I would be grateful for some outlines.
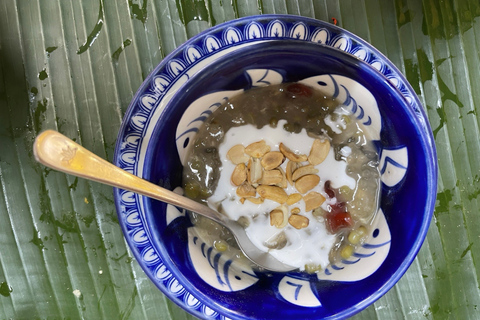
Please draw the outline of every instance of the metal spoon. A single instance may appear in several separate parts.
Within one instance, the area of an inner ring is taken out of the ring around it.
[[[123,170],[97,156],[58,132],[51,130],[46,130],[38,136],[34,144],[34,154],[37,161],[56,170],[80,177],[144,195],[197,213],[213,220],[228,228],[232,233],[245,256],[261,268],[277,272],[285,272],[297,269],[279,261],[268,253],[262,251],[255,246],[248,237],[244,228],[237,223],[209,207],[142,179]]]

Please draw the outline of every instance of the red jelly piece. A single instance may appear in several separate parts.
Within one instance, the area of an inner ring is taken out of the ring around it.
[[[348,212],[346,203],[344,202],[337,202],[336,204],[330,205],[331,209],[330,212],[333,213],[341,213]]]
[[[293,96],[300,96],[311,97],[313,94],[313,89],[305,85],[298,83],[294,83],[287,86],[286,91],[292,95]]]
[[[353,220],[349,212],[339,212],[335,213],[333,212],[329,212],[331,213],[327,214],[325,222],[326,222],[326,226],[328,231],[333,234],[337,233],[340,229],[349,227],[353,226]]]

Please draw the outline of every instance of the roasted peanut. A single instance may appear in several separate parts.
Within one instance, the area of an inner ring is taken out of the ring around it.
[[[304,209],[308,212],[315,209],[319,207],[323,204],[325,200],[324,196],[317,192],[312,191],[303,197],[303,198],[305,202],[306,209]]]
[[[329,152],[330,148],[330,141],[326,138],[322,140],[318,139],[314,139],[310,153],[308,157],[308,161],[313,165],[317,165],[323,162],[326,158]]]
[[[287,201],[286,200],[287,205],[292,205],[298,202],[302,199],[302,195],[298,193],[293,193],[288,196]]]
[[[245,153],[250,156],[256,158],[260,158],[268,152],[269,152],[271,148],[266,143],[264,140],[263,140],[256,142],[252,143],[245,148]]]
[[[238,186],[244,183],[247,178],[247,169],[244,163],[239,163],[235,168],[232,174],[231,178],[231,182],[236,186]]]
[[[285,159],[284,155],[281,152],[277,151],[269,151],[271,152],[267,152],[263,157],[262,156],[261,163],[265,170],[271,170],[276,168],[282,164]]]
[[[310,164],[311,165],[302,166],[298,168],[293,172],[292,176],[292,180],[295,181],[304,176],[310,174],[314,174],[318,173],[319,170],[314,167],[314,166]]]
[[[290,225],[297,229],[301,229],[307,227],[309,224],[309,220],[307,217],[296,214],[292,214],[289,218],[288,221]]]
[[[263,172],[263,170],[259,158],[250,158],[248,162],[247,170],[247,179],[249,183],[255,186],[257,185],[262,178]]]
[[[282,180],[276,185],[280,187],[281,187],[285,189],[288,187],[288,183],[286,178],[286,174],[284,170],[283,171],[282,167],[278,167],[277,171],[278,170],[280,171],[282,175]]]
[[[239,144],[234,146],[227,152],[227,159],[228,159],[234,164],[244,163],[248,161],[250,157],[246,154],[245,153],[245,148],[243,145]]]
[[[263,174],[261,181],[260,179],[260,184],[265,185],[276,185],[282,182],[283,178],[283,176],[280,170],[276,169],[272,170],[264,171]]]
[[[240,197],[244,197],[246,198],[251,197],[255,197],[256,196],[256,192],[255,188],[246,182],[243,183],[243,184],[239,186],[236,190],[236,194]]]
[[[310,174],[311,175],[306,175],[298,179],[295,183],[295,188],[302,194],[304,194],[310,190],[317,186],[320,181],[320,177],[318,175]]]
[[[286,192],[283,188],[277,186],[259,185],[256,190],[258,193],[262,198],[271,200],[277,202],[281,204],[285,203],[288,197],[288,196]]]
[[[300,165],[298,162],[290,161],[287,163],[286,170],[286,178],[288,182],[292,185],[294,185],[294,182],[292,178],[293,174],[293,172],[297,170],[298,167],[300,167]]]
[[[282,143],[280,143],[279,148],[281,153],[287,158],[292,161],[296,162],[300,162],[307,161],[307,156],[303,154],[296,154]]]
[[[270,212],[270,224],[278,228],[283,228],[287,225],[289,216],[288,214],[288,210],[286,206],[283,205],[275,209]]]
[[[269,215],[270,215],[270,225],[275,227],[280,228],[280,226],[283,222],[283,213],[281,210],[275,209],[276,210],[272,210]]]

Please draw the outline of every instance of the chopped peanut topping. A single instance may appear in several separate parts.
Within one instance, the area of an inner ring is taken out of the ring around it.
[[[270,211],[270,225],[279,228],[283,222],[283,216],[284,216],[282,211],[278,209],[277,209]]]
[[[320,171],[314,166],[325,160],[330,149],[330,140],[315,139],[308,157],[302,154],[296,154],[282,143],[278,146],[280,151],[274,151],[262,140],[252,143],[245,148],[241,145],[237,145],[228,150],[227,157],[236,165],[231,177],[232,183],[237,186],[236,191],[242,204],[248,201],[254,204],[261,204],[266,199],[274,201],[282,205],[269,213],[270,225],[280,228],[284,228],[289,224],[297,229],[306,228],[309,224],[309,220],[306,216],[300,215],[301,209],[297,206],[291,209],[287,208],[304,200],[306,212],[319,209],[325,200],[325,196],[312,190],[320,183],[320,177],[316,174]],[[288,184],[294,186],[298,192],[287,194]],[[288,160],[285,171],[281,166],[287,158]],[[302,163],[308,160],[308,164]]]
[[[292,205],[298,202],[302,199],[302,195],[298,193],[292,193],[294,194],[290,194],[287,199],[287,205]]]
[[[261,197],[267,199],[277,202],[281,204],[285,203],[288,197],[287,193],[286,192],[283,188],[275,186],[261,185],[259,186],[258,186],[256,190]]]
[[[256,186],[261,179],[262,179],[263,171],[259,158],[250,158],[248,162],[247,169],[248,169],[247,176],[248,182],[256,187]]]
[[[260,140],[262,141],[255,142],[249,145],[245,148],[245,153],[250,156],[255,158],[259,158],[263,157],[266,153],[270,151],[270,146],[268,146],[264,140]]]
[[[236,186],[238,186],[244,183],[247,178],[247,169],[244,163],[239,163],[235,168],[232,174],[231,179],[232,183]]]
[[[282,178],[281,182],[276,185],[285,189],[288,187],[288,184],[285,171],[281,168],[283,167],[278,167],[277,169],[281,172],[282,176]]]
[[[277,169],[273,169],[273,170],[264,171],[262,179],[260,180],[260,184],[265,185],[276,185],[282,182],[283,178],[282,172],[281,171]]]
[[[293,172],[297,170],[300,166],[300,164],[296,162],[292,161],[290,161],[287,163],[286,170],[286,178],[288,182],[292,185],[294,185],[293,176]]]
[[[262,158],[261,163],[265,170],[271,170],[276,168],[282,164],[284,162],[285,158],[283,154],[281,152],[277,151],[270,151],[265,154]]]
[[[300,162],[307,161],[307,156],[302,154],[302,155],[297,154],[292,151],[282,143],[280,143],[279,147],[281,154],[282,152],[285,156],[287,158],[292,161],[296,162]]]
[[[275,209],[270,212],[270,224],[278,228],[284,228],[288,223],[288,217],[289,219],[288,211],[286,206],[283,205]]]
[[[295,170],[292,175],[292,180],[295,181],[302,177],[306,175],[319,173],[318,172],[318,168],[317,170],[313,165],[305,165],[307,166],[302,166]]]
[[[322,205],[325,200],[324,196],[317,192],[312,191],[303,197],[304,201],[305,201],[306,209],[307,212],[318,208]]]
[[[296,214],[292,214],[289,218],[288,220],[289,224],[293,226],[294,228],[299,229],[306,228],[309,224],[309,220],[307,217]]]
[[[239,186],[236,190],[236,194],[240,197],[255,197],[256,195],[256,189],[252,186],[246,182],[243,183],[243,184]]]
[[[304,194],[312,189],[317,186],[320,181],[320,177],[318,175],[311,174],[303,176],[296,181],[295,184],[296,189],[302,194]]]
[[[321,139],[315,139],[312,146],[310,153],[308,157],[308,161],[313,165],[317,165],[323,162],[326,158],[329,152],[330,148],[330,141],[327,139],[319,140]]]
[[[294,208],[292,208],[291,211],[292,214],[299,214],[301,212],[300,208],[296,207]]]
[[[244,163],[248,161],[250,157],[246,154],[245,153],[245,148],[243,145],[239,144],[231,148],[227,153],[227,159],[228,159],[234,164]]]

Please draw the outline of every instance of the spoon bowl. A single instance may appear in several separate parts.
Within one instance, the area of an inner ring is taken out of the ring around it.
[[[245,230],[242,226],[209,207],[142,179],[123,170],[99,157],[60,133],[52,130],[46,130],[36,138],[34,145],[34,155],[36,160],[44,165],[59,171],[87,179],[134,192],[199,214],[213,220],[229,229],[234,236],[239,247],[246,257],[261,269],[276,272],[287,272],[296,269],[279,261],[267,252],[262,251],[252,243]]]

